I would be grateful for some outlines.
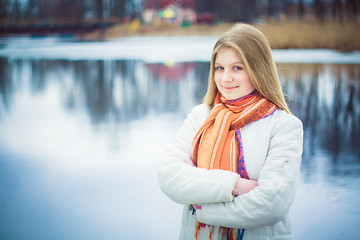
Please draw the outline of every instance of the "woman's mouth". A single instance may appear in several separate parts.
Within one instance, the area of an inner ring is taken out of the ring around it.
[[[234,89],[238,87],[236,86],[226,86],[228,87],[223,86],[224,89],[229,91]]]

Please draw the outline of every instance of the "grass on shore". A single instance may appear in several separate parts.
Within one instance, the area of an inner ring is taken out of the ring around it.
[[[360,23],[352,22],[327,22],[323,23],[315,22],[272,22],[274,23],[256,24],[251,24],[264,33],[273,49],[285,49],[289,48],[312,49],[320,48],[331,49],[336,49],[342,51],[351,51],[360,50]],[[175,25],[140,25],[136,32],[131,32],[128,24],[117,24],[103,31],[97,31],[84,35],[84,39],[92,40],[101,39],[110,39],[129,36],[218,36],[231,27],[232,23],[223,23],[214,25],[194,25],[187,27],[183,27]]]
[[[336,22],[322,23],[315,22],[311,23],[293,23],[271,23],[264,25],[255,25],[259,30],[263,32],[268,39],[272,48],[277,49],[295,48],[308,49],[315,49],[320,48],[331,49],[335,49],[343,51],[351,51],[360,50],[360,23],[349,22],[345,23]]]

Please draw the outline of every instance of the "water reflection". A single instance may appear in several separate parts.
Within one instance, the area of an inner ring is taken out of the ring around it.
[[[1,58],[0,71],[1,76],[0,89],[2,98],[1,107],[5,109],[11,108],[11,101],[14,89],[13,84],[29,85],[33,94],[43,92],[45,88],[55,82],[62,97],[62,103],[67,110],[85,109],[93,124],[111,120],[118,122],[141,117],[152,111],[158,112],[169,111],[175,112],[181,110],[187,111],[195,104],[199,102],[205,91],[204,86],[207,80],[207,76],[200,75],[208,69],[208,63],[185,63],[151,64],[140,61],[131,60],[123,61],[82,61],[12,60]]]
[[[160,193],[157,187],[155,173],[156,163],[168,141],[172,139],[177,129],[192,107],[200,102],[206,91],[209,62],[151,63],[133,60],[78,61],[58,60],[39,60],[0,58],[0,214],[0,222],[6,227],[0,227],[0,236],[22,236],[34,234],[43,240],[52,235],[43,230],[39,234],[36,230],[48,226],[50,231],[60,233],[72,224],[70,218],[83,223],[70,229],[65,237],[70,239],[77,235],[85,238],[128,239],[143,239],[141,235],[130,236],[136,224],[143,229],[152,229],[153,235],[146,237],[159,240],[162,236],[174,236],[174,228],[177,232],[181,207],[172,203]],[[357,187],[360,182],[360,65],[342,64],[278,64],[280,77],[289,101],[292,112],[303,120],[305,132],[302,179],[299,202],[295,203],[295,221],[300,227],[293,233],[298,240],[321,229],[320,222],[337,216],[329,215],[328,209],[324,209],[318,222],[310,221],[314,229],[307,225],[309,215],[304,215],[303,206],[311,211],[321,208],[317,204],[321,203],[330,208],[344,208],[357,209],[357,202],[360,198],[360,192]],[[343,213],[339,209],[340,220],[348,222],[347,227],[360,222],[360,212]],[[26,226],[25,222],[36,215],[41,216],[22,234],[13,232],[17,228]],[[163,233],[163,226],[153,227],[156,221],[164,222],[169,218],[173,220],[168,233]],[[133,189],[141,187],[141,182],[146,182],[147,198]],[[353,227],[347,239],[351,239],[357,232]],[[308,191],[314,193],[319,198],[309,198]],[[332,229],[326,237],[330,235],[337,236]],[[72,212],[69,216],[64,215],[65,210]],[[170,209],[165,213],[160,210],[164,208]],[[339,196],[334,201],[330,196]],[[67,181],[61,178],[65,173]],[[43,196],[41,200],[33,196]],[[144,218],[140,223],[135,220]],[[18,208],[25,213],[20,214]],[[311,229],[303,229],[304,225]]]
[[[202,62],[180,63],[148,63],[133,60],[113,61],[17,60],[0,58],[0,70],[1,116],[6,112],[10,111],[15,92],[27,86],[34,96],[43,92],[52,84],[56,82],[56,90],[60,94],[63,107],[69,111],[85,111],[93,124],[112,121],[119,122],[140,118],[151,112],[180,112],[187,113],[194,105],[199,103],[206,90],[209,64]],[[293,113],[301,118],[311,142],[306,150],[313,153],[318,146],[313,143],[318,142],[323,150],[328,151],[335,156],[343,152],[359,155],[360,125],[360,96],[359,89],[360,69],[359,65],[279,64],[279,73]]]
[[[360,174],[359,165],[354,168],[350,168],[346,167],[348,164],[360,164],[360,65],[304,65],[280,65],[280,74],[284,81],[285,90],[288,94],[290,99],[290,105],[293,112],[302,119],[305,129],[305,144],[304,154],[305,158],[319,153],[331,155],[331,167],[329,176],[346,175],[352,173],[356,175]],[[303,166],[308,167],[307,172],[311,173],[310,161],[304,161]]]
[[[293,75],[287,74],[283,76],[286,78],[286,90],[292,98],[292,109],[299,116],[301,116],[304,123],[308,127],[312,137],[317,136],[323,136],[322,147],[336,155],[343,151],[353,150],[358,151],[360,134],[359,121],[359,115],[360,109],[359,100],[360,92],[359,88],[360,70],[359,65],[301,65],[296,67],[292,66]]]
[[[301,181],[292,211],[294,230],[294,239],[306,239],[310,237],[314,239],[357,239],[359,232],[357,227],[360,222],[360,213],[357,207],[357,203],[360,199],[360,192],[358,188],[360,181],[360,128],[359,124],[360,98],[360,65],[337,65],[307,64],[295,65],[279,64],[279,71],[285,90],[289,94],[290,106],[293,113],[301,118],[304,124],[304,149]]]

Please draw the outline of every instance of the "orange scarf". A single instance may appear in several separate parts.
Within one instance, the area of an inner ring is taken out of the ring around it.
[[[197,167],[208,169],[220,169],[239,173],[241,177],[248,178],[243,157],[242,144],[240,130],[246,125],[271,115],[278,107],[256,91],[239,99],[229,101],[218,92],[215,98],[214,106],[209,116],[202,125],[196,134],[192,144],[193,152],[192,160]],[[205,227],[205,224],[197,223],[197,228],[196,239],[201,227]],[[233,229],[229,229],[225,228],[224,230],[233,232]]]

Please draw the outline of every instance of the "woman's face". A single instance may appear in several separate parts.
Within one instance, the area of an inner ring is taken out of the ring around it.
[[[217,87],[221,94],[228,100],[234,100],[242,97],[249,94],[255,90],[247,71],[243,62],[239,57],[236,51],[230,47],[226,47],[219,50],[216,56],[214,67],[214,79]]]

